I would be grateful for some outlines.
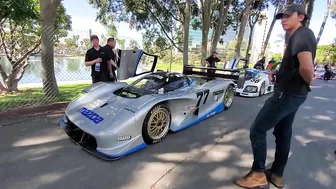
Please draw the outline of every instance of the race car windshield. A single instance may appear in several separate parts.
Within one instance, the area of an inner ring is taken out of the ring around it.
[[[158,75],[151,75],[137,80],[132,83],[123,89],[123,92],[126,92],[131,93],[137,96],[140,96],[148,94],[152,94],[156,93],[161,86],[166,83],[166,80],[164,76]]]
[[[258,76],[258,72],[248,71],[247,72],[246,70],[245,75],[246,80],[249,80],[254,78]]]

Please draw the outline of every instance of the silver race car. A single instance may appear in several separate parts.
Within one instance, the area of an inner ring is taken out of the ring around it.
[[[264,95],[270,93],[274,91],[274,83],[268,79],[268,71],[264,71],[256,69],[246,69],[245,72],[245,81],[243,85],[239,86],[236,85],[236,94],[241,96],[250,97],[255,97]]]
[[[123,80],[132,77],[140,77],[128,85],[126,82],[105,83],[101,82],[97,83],[84,90],[82,96],[70,103],[60,121],[60,127],[74,142],[82,147],[87,151],[103,159],[108,160],[118,159],[147,146],[148,145],[157,143],[164,139],[169,131],[177,132],[200,122],[208,118],[229,108],[233,104],[234,98],[235,86],[233,80],[238,80],[239,75],[239,71],[232,70],[216,69],[215,77],[207,77],[205,72],[195,70],[200,69],[208,69],[203,67],[185,66],[183,74],[160,71],[154,72],[158,56],[148,54],[140,50],[122,50],[120,56],[120,66],[117,71],[119,80]],[[136,72],[141,65],[141,73]]]

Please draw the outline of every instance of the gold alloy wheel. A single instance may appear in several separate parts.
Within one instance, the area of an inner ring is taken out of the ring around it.
[[[225,91],[224,98],[224,106],[226,107],[230,107],[233,101],[234,95],[234,89],[232,87],[228,86],[227,90]]]
[[[157,140],[162,138],[168,131],[170,123],[170,115],[167,109],[161,107],[157,107],[153,112],[150,117],[148,123],[148,134],[152,139]]]

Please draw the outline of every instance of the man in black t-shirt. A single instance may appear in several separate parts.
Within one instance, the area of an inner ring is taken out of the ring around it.
[[[92,83],[94,83],[102,81],[106,82],[109,81],[109,76],[108,63],[110,60],[105,50],[99,44],[99,40],[98,36],[94,35],[93,34],[90,38],[90,39],[93,45],[93,47],[88,50],[87,51],[85,57],[85,65],[87,66],[91,66],[91,71]]]
[[[110,61],[109,63],[108,61],[109,78],[110,81],[116,81],[116,74],[115,72],[118,67],[116,61],[116,57],[117,57],[115,53],[114,54],[114,49],[116,45],[116,40],[113,38],[108,38],[107,43],[103,48],[107,54],[108,58]]]
[[[216,68],[216,63],[222,61],[217,57],[218,55],[219,54],[215,51],[214,51],[211,56],[210,56],[206,59],[205,60],[208,66],[209,67]],[[215,73],[216,70],[207,70],[208,75],[211,77],[213,77]]]
[[[289,154],[292,131],[292,126],[296,113],[299,108],[306,100],[314,74],[313,61],[315,57],[317,44],[314,34],[310,29],[304,26],[307,19],[304,5],[292,4],[276,15],[276,18],[281,20],[282,25],[285,31],[289,33],[289,38],[279,71],[280,72],[272,71],[270,78],[276,73],[276,80],[274,94],[267,100],[257,116],[250,129],[250,138],[252,145],[254,160],[250,173],[243,177],[235,180],[236,184],[242,187],[249,188],[262,188],[268,186],[268,181],[280,188],[284,186],[282,178]],[[267,153],[267,147],[266,140],[267,132],[274,127],[274,135],[276,139],[276,144],[275,159],[270,170],[265,170],[265,164]]]

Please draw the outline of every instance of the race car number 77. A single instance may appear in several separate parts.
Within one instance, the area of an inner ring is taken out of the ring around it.
[[[203,97],[204,95],[205,97],[203,103],[204,105],[206,103],[209,93],[209,89],[199,92],[196,93],[198,100],[197,105],[196,103],[196,108],[198,108]]]

